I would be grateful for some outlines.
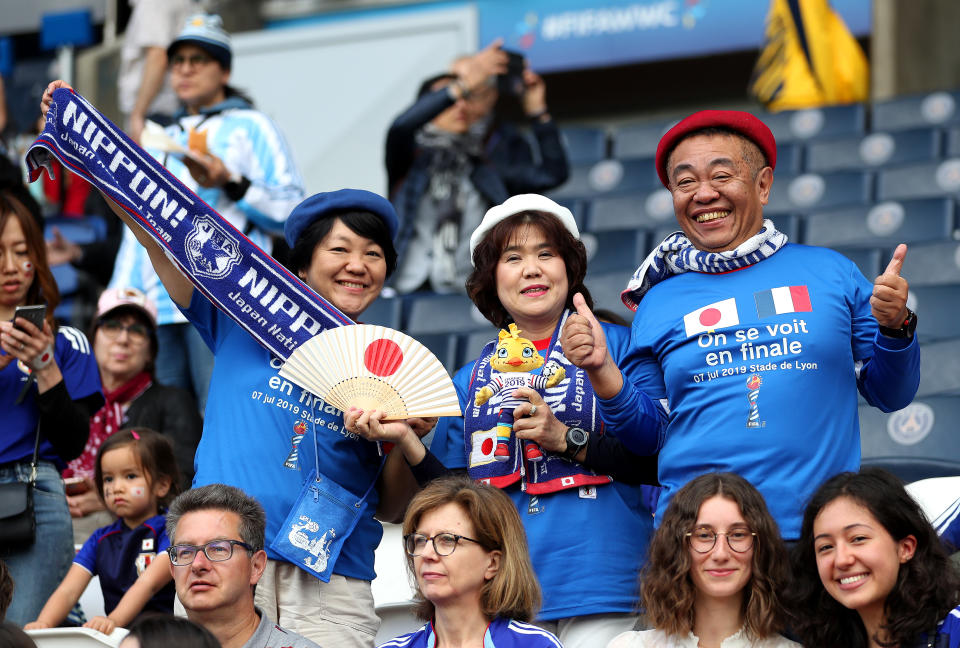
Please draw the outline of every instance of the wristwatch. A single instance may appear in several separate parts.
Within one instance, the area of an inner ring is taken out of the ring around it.
[[[883,326],[879,326],[879,332],[886,337],[895,338],[912,338],[914,334],[917,324],[917,314],[908,308],[906,317],[899,328],[890,328]]]
[[[566,433],[566,448],[562,454],[564,458],[572,460],[588,445],[589,437],[589,432],[581,428],[575,427],[569,427]]]

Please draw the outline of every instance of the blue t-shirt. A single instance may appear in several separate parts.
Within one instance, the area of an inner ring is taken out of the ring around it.
[[[955,608],[943,619],[938,628],[935,640],[932,645],[933,648],[960,648],[960,606]],[[922,646],[927,646],[928,636],[923,636],[921,641],[916,644]]]
[[[0,464],[13,461],[28,460],[32,457],[39,414],[36,402],[36,387],[32,386],[24,401],[17,406],[15,402],[29,375],[29,369],[19,361],[11,361],[0,373],[0,411],[3,417],[2,430],[0,437]],[[98,368],[89,343],[83,333],[71,327],[60,326],[55,337],[54,357],[62,374],[67,391],[72,399],[77,400],[101,391]],[[41,439],[39,451],[40,459],[56,463],[62,470],[65,466],[48,440]]]
[[[377,477],[381,461],[376,445],[344,429],[342,412],[277,374],[283,362],[254,341],[252,337],[195,289],[191,305],[184,313],[214,352],[215,361],[204,419],[204,430],[196,452],[194,486],[222,482],[239,488],[259,501],[266,511],[266,550],[271,559],[284,560],[269,548],[318,459],[312,440],[311,409],[315,414],[320,473],[354,494],[361,497]],[[380,497],[373,488],[355,529],[347,538],[332,573],[368,581],[374,578],[374,552],[382,537],[382,527],[373,515]]]
[[[785,539],[798,538],[803,505],[821,483],[836,473],[859,469],[860,453],[857,389],[871,403],[886,411],[901,409],[912,400],[919,382],[919,347],[917,341],[880,337],[869,303],[873,287],[850,260],[828,249],[788,244],[770,257],[746,268],[723,274],[686,273],[675,275],[654,286],[641,301],[631,329],[635,367],[625,372],[635,386],[654,399],[668,399],[670,413],[664,441],[629,434],[620,436],[634,452],[651,452],[660,444],[659,477],[664,489],[658,504],[657,519],[663,514],[673,494],[690,479],[709,471],[734,471],[747,479],[761,491]],[[601,406],[605,416],[615,420],[631,411],[633,394],[629,387]]]
[[[606,485],[574,488],[532,497],[515,484],[503,490],[514,502],[524,524],[533,566],[542,587],[543,604],[538,619],[551,620],[590,614],[635,612],[637,603],[639,571],[644,562],[653,525],[652,512],[645,504],[643,487],[614,482]],[[445,418],[439,422],[430,450],[450,469],[467,467],[469,450],[464,439],[463,418]],[[603,324],[609,350],[615,361],[621,361],[629,348],[629,328]],[[473,366],[473,362],[457,372],[454,382],[464,412],[473,398],[469,384]],[[619,435],[620,428],[607,425],[603,434]]]
[[[483,648],[562,648],[562,644],[554,635],[543,629],[530,624],[508,619],[496,618],[489,625],[484,635]],[[437,640],[432,623],[428,623],[416,631],[403,635],[379,645],[379,648],[435,648]]]
[[[120,518],[109,525],[98,529],[89,537],[75,557],[74,562],[99,578],[106,614],[112,612],[128,589],[156,557],[166,550],[170,543],[165,530],[165,516],[161,514],[150,518],[132,530]],[[149,600],[142,610],[173,613],[174,585],[171,581]]]

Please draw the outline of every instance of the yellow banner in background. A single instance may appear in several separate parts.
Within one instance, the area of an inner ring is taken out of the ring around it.
[[[864,52],[839,16],[830,6],[828,0],[772,0],[767,20],[765,43],[755,68],[750,90],[771,111],[788,110],[864,101],[869,97],[869,66]]]

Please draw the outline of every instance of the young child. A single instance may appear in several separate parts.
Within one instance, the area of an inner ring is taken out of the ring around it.
[[[880,646],[946,648],[960,647],[960,579],[930,523],[896,476],[879,469],[866,467],[858,473],[846,472],[833,477],[819,488],[806,508],[799,541],[794,550],[794,583],[787,589],[793,629],[804,646],[842,646],[846,648],[876,648]]]
[[[124,594],[153,561],[166,559],[165,549],[169,544],[165,529],[165,518],[161,512],[178,493],[179,476],[171,443],[165,436],[145,428],[133,428],[116,432],[104,441],[98,453],[95,468],[95,479],[100,496],[108,509],[119,517],[115,522],[95,531],[78,553],[65,579],[51,596],[35,621],[26,625],[26,630],[55,627],[62,623],[94,575],[99,575],[106,613],[114,611]],[[145,610],[173,613],[174,587],[168,580],[164,587],[132,614]]]

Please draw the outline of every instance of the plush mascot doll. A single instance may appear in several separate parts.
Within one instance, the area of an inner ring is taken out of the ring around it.
[[[510,460],[509,441],[513,425],[515,408],[525,401],[512,395],[519,387],[530,387],[538,390],[554,387],[566,377],[564,368],[552,360],[544,366],[544,360],[530,340],[522,337],[516,324],[510,323],[507,330],[501,330],[490,365],[494,373],[491,381],[476,393],[474,405],[479,406],[485,403],[494,395],[503,391],[499,407],[496,431],[498,441],[493,457],[499,462]],[[542,450],[535,442],[527,442],[523,454],[529,461],[540,461],[543,457]],[[539,376],[530,372],[543,366]]]

